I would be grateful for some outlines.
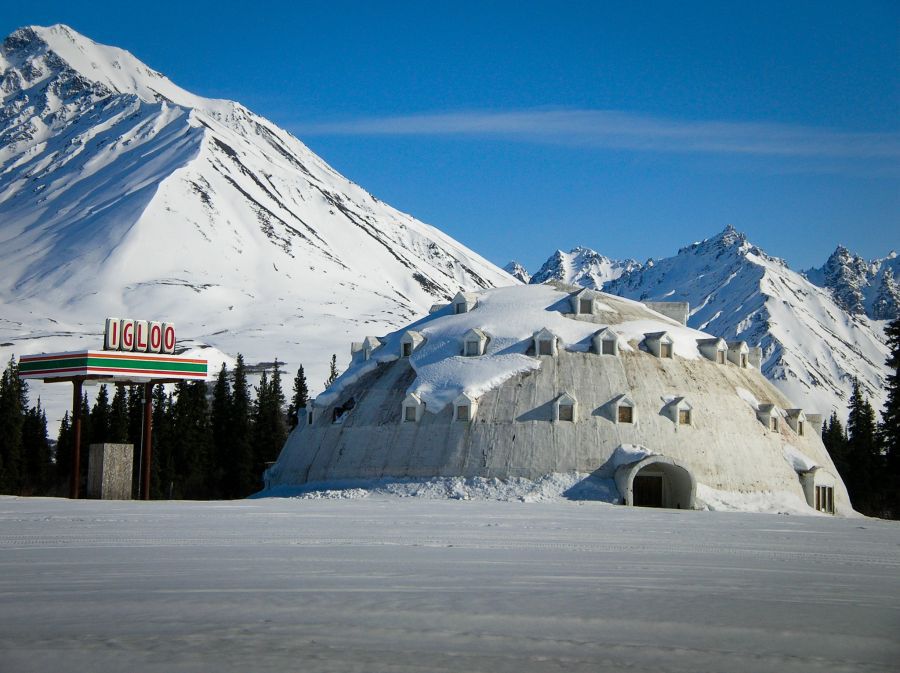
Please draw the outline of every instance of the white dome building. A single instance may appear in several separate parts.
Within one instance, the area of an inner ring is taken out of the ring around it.
[[[820,438],[821,418],[797,408],[758,372],[759,351],[683,326],[687,305],[645,304],[593,291],[559,286],[533,285],[501,288],[462,296],[407,329],[354,345],[351,366],[302,415],[277,461],[264,475],[267,489],[349,480],[467,477],[538,479],[552,473],[581,473],[591,480],[606,480],[614,503],[693,509],[721,498],[759,509],[759,502],[792,500],[827,513],[852,513],[847,493]]]

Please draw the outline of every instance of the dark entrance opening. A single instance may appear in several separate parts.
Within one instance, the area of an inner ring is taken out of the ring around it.
[[[632,489],[634,506],[651,507],[659,508],[663,507],[663,475],[638,475],[634,477]]]

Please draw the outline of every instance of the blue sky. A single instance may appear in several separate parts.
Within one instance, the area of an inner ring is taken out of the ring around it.
[[[5,35],[21,25],[64,22],[97,41],[124,47],[180,85],[202,95],[235,99],[292,131],[334,167],[382,199],[442,229],[500,265],[516,257],[533,271],[558,247],[588,246],[612,257],[660,257],[733,224],[761,246],[799,269],[821,264],[839,241],[869,258],[900,248],[900,13],[898,2],[681,2],[583,3],[475,2],[181,3],[61,2],[0,2],[0,31]]]

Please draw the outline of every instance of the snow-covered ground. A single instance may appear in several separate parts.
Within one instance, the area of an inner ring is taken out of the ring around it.
[[[269,499],[219,503],[74,501],[0,498],[0,671],[516,671],[890,671],[900,654],[900,525],[876,520],[632,509],[591,502],[518,502],[438,500],[375,496],[357,499]]]

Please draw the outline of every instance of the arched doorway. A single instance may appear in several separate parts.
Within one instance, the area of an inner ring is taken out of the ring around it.
[[[648,456],[639,461],[620,466],[615,472],[615,480],[626,505],[637,506],[682,509],[693,509],[695,504],[695,480],[689,471],[665,456]]]

